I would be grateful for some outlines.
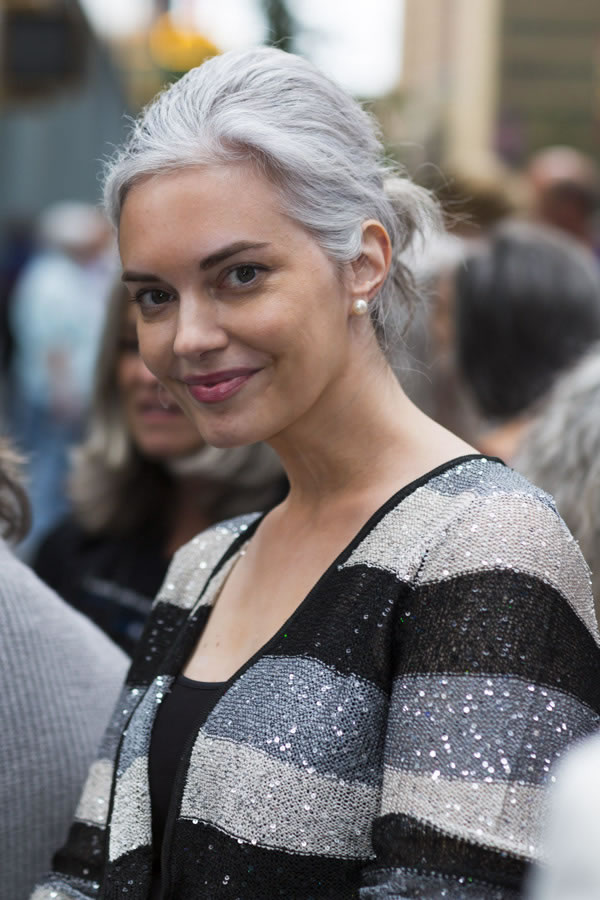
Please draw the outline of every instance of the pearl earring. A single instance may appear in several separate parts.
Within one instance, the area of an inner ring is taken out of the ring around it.
[[[355,300],[352,305],[351,310],[352,315],[357,316],[362,316],[366,314],[368,310],[368,304],[367,300],[361,298]]]

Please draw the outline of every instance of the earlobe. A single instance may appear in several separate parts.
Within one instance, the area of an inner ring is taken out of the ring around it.
[[[358,301],[371,299],[377,292],[384,282],[390,267],[392,251],[390,238],[384,226],[378,220],[369,220],[362,225],[362,247],[360,256],[352,265],[353,282],[352,289]]]

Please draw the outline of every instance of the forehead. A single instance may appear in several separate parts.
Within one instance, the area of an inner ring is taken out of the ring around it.
[[[209,252],[224,243],[249,238],[267,240],[283,230],[288,232],[298,227],[282,212],[279,193],[272,184],[248,165],[232,166],[192,167],[143,179],[130,189],[123,204],[119,229],[119,241],[122,253],[172,238],[182,243],[191,237],[197,250]]]

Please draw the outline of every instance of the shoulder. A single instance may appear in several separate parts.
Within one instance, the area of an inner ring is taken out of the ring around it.
[[[121,680],[125,673],[128,658],[99,629],[85,617],[71,608],[26,565],[18,559],[4,541],[0,541],[0,564],[2,575],[0,582],[0,642],[3,648],[1,655],[3,659],[22,656],[23,660],[34,659],[48,677],[67,678],[76,673],[86,681],[86,674],[98,676],[101,681]]]
[[[558,513],[552,498],[516,472],[498,461],[477,457],[434,472],[389,510],[354,551],[347,564],[360,561],[394,572],[398,578],[416,586],[474,575],[485,577],[486,573],[522,573],[533,577],[556,589],[569,603],[591,631],[597,633],[588,569],[576,543]]]
[[[155,601],[188,609],[192,607],[221,559],[225,556],[235,542],[250,526],[258,517],[260,513],[252,513],[223,521],[199,534],[177,551],[170,565],[163,583]]]

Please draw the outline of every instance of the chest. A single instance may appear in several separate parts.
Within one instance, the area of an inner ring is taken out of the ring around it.
[[[226,681],[249,660],[279,634],[318,588],[329,580],[336,549],[325,544],[290,548],[289,553],[265,559],[264,555],[251,552],[238,554],[217,593],[212,611],[184,671],[185,676],[201,681]],[[327,616],[327,599],[322,614]],[[334,603],[335,594],[331,593],[329,602]]]

